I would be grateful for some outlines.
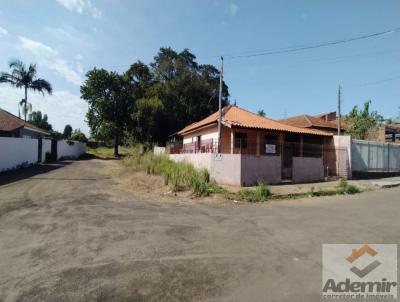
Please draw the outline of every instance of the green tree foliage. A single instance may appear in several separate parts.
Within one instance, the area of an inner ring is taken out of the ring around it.
[[[169,48],[161,48],[151,63],[147,65],[140,61],[133,63],[127,71],[120,76],[102,69],[88,72],[86,82],[81,88],[82,98],[89,102],[89,110],[87,117],[92,134],[97,140],[107,140],[116,132],[115,127],[128,133],[130,138],[135,141],[150,143],[165,143],[169,135],[181,129],[187,125],[201,119],[218,110],[219,70],[211,65],[202,65],[197,63],[195,55],[186,49],[179,53]],[[114,113],[113,100],[118,100],[118,108],[123,108],[123,116],[118,118],[119,124],[117,125]],[[228,104],[228,87],[223,83],[222,105]],[[126,98],[124,100],[116,90],[122,91]],[[119,139],[123,133],[118,132]]]
[[[375,111],[370,111],[370,107],[371,101],[364,102],[364,108],[359,110],[358,106],[354,106],[350,113],[345,117],[345,120],[350,123],[350,132],[353,137],[359,139],[365,139],[368,132],[374,128],[377,124],[383,120],[382,116]]]
[[[83,142],[87,142],[87,139],[84,133],[79,129],[75,129],[71,136],[70,137],[71,140]]]
[[[114,141],[114,155],[118,157],[118,147],[121,138],[131,118],[133,99],[132,91],[126,76],[121,76],[114,72],[109,72],[104,69],[97,69],[95,68],[86,74],[87,79],[81,87],[82,98],[88,102],[89,106],[89,110],[86,117],[93,136],[99,139],[107,140],[112,138]]]
[[[48,123],[48,119],[47,114],[42,115],[41,111],[33,111],[29,116],[29,122],[34,125],[40,128],[48,131],[52,131],[52,125]]]
[[[132,115],[132,123],[136,126],[132,129],[132,133],[137,140],[141,142],[155,142],[162,141],[164,138],[159,130],[160,125],[164,122],[166,118],[165,113],[165,108],[161,100],[157,98],[143,98],[138,100],[137,101],[135,110]]]
[[[52,87],[50,83],[43,79],[36,77],[37,71],[35,64],[31,64],[27,67],[22,61],[18,60],[14,60],[9,63],[9,68],[13,69],[11,73],[1,72],[0,75],[0,83],[8,83],[18,88],[24,88],[25,98],[21,100],[19,104],[22,108],[23,113],[25,121],[27,116],[31,109],[31,105],[28,102],[27,91],[30,90],[37,91],[43,94],[46,92],[51,95],[52,91]]]
[[[63,138],[67,139],[71,137],[73,129],[71,125],[67,124],[64,128],[63,134]]]

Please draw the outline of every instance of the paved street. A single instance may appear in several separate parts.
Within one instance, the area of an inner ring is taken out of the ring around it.
[[[119,163],[94,159],[53,165],[39,173],[27,173],[28,178],[18,180],[16,176],[0,179],[0,301],[303,301],[319,301],[321,285],[321,243],[398,243],[400,238],[400,188],[385,189],[353,196],[338,196],[254,204],[229,202],[216,204],[181,202],[142,201],[133,193],[116,184],[110,175]]]

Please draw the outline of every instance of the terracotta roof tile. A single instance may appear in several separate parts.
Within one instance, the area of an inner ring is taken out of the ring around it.
[[[7,111],[4,110],[0,108],[0,131],[10,132],[22,127],[28,127],[39,132],[44,133],[50,134],[50,132],[49,132],[21,119]]]
[[[331,136],[332,134],[317,130],[304,128],[295,127],[290,125],[287,125],[277,121],[263,117],[236,106],[229,105],[223,108],[222,122],[229,126],[233,126],[247,128],[271,130],[295,133],[325,136]],[[202,120],[189,125],[177,133],[181,135],[207,125],[217,122],[218,118],[218,112],[216,112]]]
[[[278,121],[280,122],[289,125],[297,127],[308,128],[315,127],[331,129],[337,129],[337,121],[326,121],[317,116],[304,115],[300,115],[298,116],[294,116],[286,119],[282,119]],[[345,129],[344,125],[345,125],[344,121],[342,119],[342,129]]]

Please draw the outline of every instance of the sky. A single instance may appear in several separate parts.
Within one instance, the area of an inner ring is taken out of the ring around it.
[[[400,32],[373,38],[292,53],[244,58],[233,57],[261,50],[273,50],[321,43],[375,33],[400,27],[400,1],[340,0],[331,1],[301,0],[262,1],[182,0],[157,1],[153,0],[132,1],[122,0],[0,0],[0,71],[9,71],[8,62],[12,59],[20,59],[27,63],[36,63],[39,77],[47,79],[52,84],[54,91],[50,97],[30,92],[28,98],[34,109],[46,113],[55,130],[62,131],[66,123],[89,134],[89,129],[85,121],[87,105],[80,97],[80,86],[84,81],[86,72],[96,66],[123,73],[137,59],[149,64],[160,47],[170,46],[177,51],[187,48],[196,55],[199,63],[219,65],[219,56],[225,56],[224,78],[229,88],[230,100],[251,111],[263,109],[268,117],[278,119],[300,114],[313,114],[335,111],[337,106],[337,87],[342,84],[342,112],[347,113],[355,105],[361,106],[367,100],[372,100],[372,108],[387,118],[399,115],[400,97]],[[0,84],[0,107],[17,115],[19,102],[23,97],[23,90]]]

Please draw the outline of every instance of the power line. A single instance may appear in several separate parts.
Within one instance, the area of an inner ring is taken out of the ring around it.
[[[354,85],[346,86],[344,87],[347,88],[351,88],[362,87],[372,85],[374,85],[391,81],[400,79],[400,76],[395,76],[397,77],[393,77],[385,79],[372,82],[368,82]]]
[[[247,58],[252,57],[271,55],[287,53],[300,51],[324,47],[345,43],[376,37],[390,34],[395,33],[400,31],[400,27],[393,29],[366,35],[343,39],[326,42],[312,45],[309,45],[291,48],[286,48],[278,50],[272,50],[258,51],[253,53],[233,56],[230,56],[231,59]]]

